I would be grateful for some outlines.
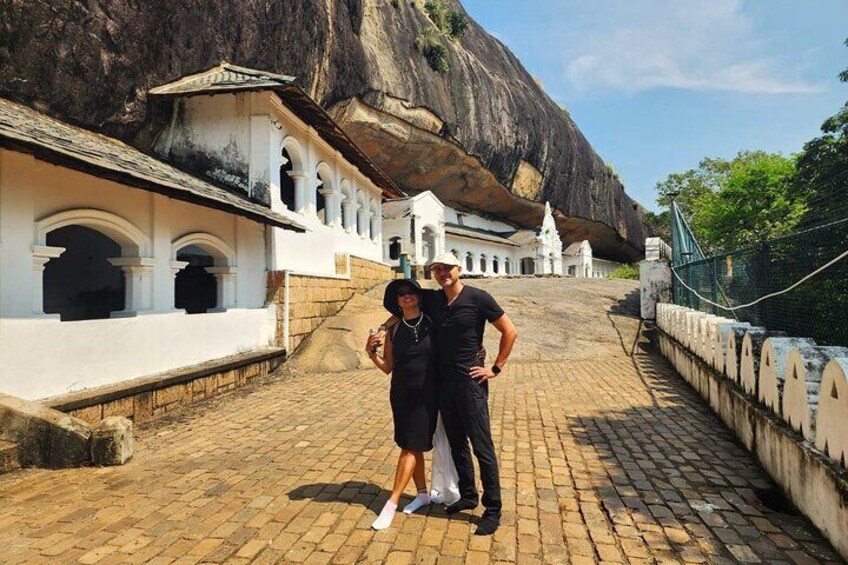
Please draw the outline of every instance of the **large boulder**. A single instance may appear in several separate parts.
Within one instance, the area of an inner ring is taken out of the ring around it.
[[[148,116],[147,89],[207,68],[221,61],[298,76],[305,89],[337,118],[349,134],[405,191],[431,190],[448,205],[479,210],[524,227],[540,226],[546,200],[553,204],[558,228],[565,241],[590,240],[596,255],[622,260],[636,260],[643,247],[642,209],[626,195],[615,175],[601,160],[568,115],[545,92],[507,48],[472,21],[457,41],[435,34],[447,50],[448,72],[435,72],[416,47],[416,39],[435,30],[419,0],[305,0],[278,2],[259,0],[210,0],[202,4],[156,0],[134,2],[127,0],[32,0],[0,3],[0,93],[67,120],[92,127],[149,149],[156,129],[144,126]],[[455,0],[447,0],[452,7],[463,10]]]

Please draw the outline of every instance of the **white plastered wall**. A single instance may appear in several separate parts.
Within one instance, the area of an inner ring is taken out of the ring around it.
[[[381,190],[334,149],[312,128],[291,112],[273,92],[259,92],[187,98],[179,103],[183,105],[183,119],[172,128],[176,132],[163,134],[157,142],[157,148],[183,147],[183,152],[201,150],[227,160],[233,168],[248,171],[247,191],[254,197],[269,200],[272,211],[292,213],[309,231],[300,233],[274,228],[269,235],[269,269],[323,275],[336,275],[335,254],[344,253],[378,262],[383,260]],[[281,167],[284,148],[294,164],[291,175],[295,185],[295,202],[292,210],[287,209],[281,196]],[[317,208],[319,190],[326,203],[320,217]],[[319,182],[319,171],[324,182]]]
[[[0,150],[0,391],[31,400],[165,371],[269,345],[274,337],[273,311],[265,307],[265,226],[236,216],[175,200],[46,163],[19,153]],[[32,292],[43,273],[35,268],[34,246],[40,244],[36,226],[40,220],[79,210],[94,210],[99,215],[111,215],[136,228],[146,242],[138,252],[146,273],[140,283],[146,308],[132,316],[98,320],[62,322],[55,316],[42,314]],[[223,275],[233,289],[225,312],[189,315],[174,308],[174,242],[192,233],[209,234],[232,250],[230,274]]]

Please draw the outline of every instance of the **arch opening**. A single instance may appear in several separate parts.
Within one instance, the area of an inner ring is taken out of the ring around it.
[[[178,272],[175,278],[175,307],[184,310],[189,314],[205,313],[218,307],[218,282],[215,276],[207,271],[207,268],[215,266],[215,259],[212,254],[197,244],[190,244],[178,250],[176,256],[177,260],[189,263]]]
[[[65,251],[61,256],[50,261],[45,266],[43,277],[43,312],[53,314],[59,314],[61,321],[74,321],[110,318],[111,312],[125,310],[125,279],[123,271],[109,263],[109,259],[121,256],[121,246],[111,238],[97,230],[79,225],[67,225],[46,233],[47,246],[64,247]]]

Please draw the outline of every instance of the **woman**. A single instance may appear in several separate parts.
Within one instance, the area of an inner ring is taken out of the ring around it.
[[[418,491],[415,499],[403,509],[405,513],[411,513],[431,503],[426,486],[423,453],[433,448],[433,436],[437,422],[437,406],[433,328],[431,321],[420,309],[421,297],[419,284],[413,280],[395,280],[387,286],[384,297],[384,306],[400,319],[386,333],[382,357],[376,353],[382,337],[378,334],[369,336],[366,349],[373,363],[386,374],[392,373],[390,399],[394,422],[394,440],[401,449],[391,496],[371,527],[376,530],[386,530],[392,523],[401,496],[412,477]]]

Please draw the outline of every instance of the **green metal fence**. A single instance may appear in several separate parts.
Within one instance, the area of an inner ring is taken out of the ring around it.
[[[706,302],[711,301],[726,307],[740,306],[787,288],[848,250],[848,217],[783,237],[674,267],[678,279],[674,276],[674,298],[676,303],[778,331],[786,331],[790,336],[814,338],[819,345],[848,345],[848,257],[842,260],[788,292],[762,301],[753,306],[729,312]]]

